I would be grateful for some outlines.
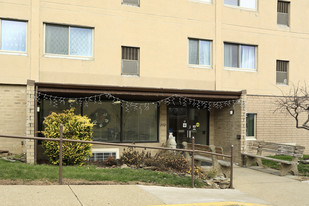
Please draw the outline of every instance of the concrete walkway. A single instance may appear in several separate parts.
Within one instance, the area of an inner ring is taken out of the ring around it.
[[[309,185],[308,181],[304,182],[297,181],[295,176],[279,176],[279,172],[271,169],[263,169],[259,167],[254,167],[251,169],[243,168],[239,167],[235,167],[234,183],[234,187],[238,190],[256,198],[262,199],[271,204],[277,206],[309,206]]]
[[[200,189],[151,186],[131,185],[48,185],[44,186],[30,185],[0,185],[0,206],[16,206],[23,205],[28,206],[45,205],[43,206],[56,205],[89,206],[93,205],[112,206],[132,206],[185,204],[185,206],[204,205],[229,205],[233,206],[240,205],[257,205],[293,206],[291,205],[304,206],[309,205],[309,184],[300,182],[289,177],[282,177],[251,169],[235,167],[234,190],[226,189],[228,190]]]

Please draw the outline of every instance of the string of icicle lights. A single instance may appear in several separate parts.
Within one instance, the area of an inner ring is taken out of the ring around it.
[[[39,103],[43,100],[48,101],[54,107],[58,107],[60,104],[64,105],[68,105],[69,107],[73,107],[79,105],[83,105],[88,107],[89,102],[96,104],[102,104],[104,101],[109,100],[116,104],[120,104],[127,112],[134,111],[138,111],[149,110],[150,103],[151,104],[159,106],[163,103],[169,106],[174,105],[186,107],[189,106],[199,109],[208,109],[209,111],[213,108],[217,109],[221,109],[228,106],[231,106],[237,103],[240,103],[240,99],[235,100],[213,101],[204,101],[177,95],[176,94],[166,98],[157,101],[142,103],[133,102],[124,100],[114,96],[108,93],[104,93],[87,97],[69,98],[71,97],[62,97],[46,94],[38,91],[37,96],[37,102]]]

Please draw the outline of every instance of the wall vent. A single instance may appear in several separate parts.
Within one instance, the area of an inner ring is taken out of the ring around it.
[[[115,159],[119,159],[119,148],[112,148],[100,149],[95,148],[91,150],[93,151],[92,152],[93,156],[88,160],[91,161],[102,161],[107,160],[109,156],[111,156],[115,158]]]

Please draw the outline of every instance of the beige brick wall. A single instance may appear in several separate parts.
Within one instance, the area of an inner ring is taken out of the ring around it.
[[[0,134],[8,135],[25,136],[26,126],[26,86],[2,85],[0,85]],[[22,139],[18,139],[0,138],[0,150],[7,150],[12,153],[19,154],[25,152],[22,144],[23,140]]]
[[[237,135],[241,135],[241,106],[240,104],[236,104],[233,106],[228,107],[221,109],[215,110],[214,113],[214,145],[223,147],[223,149],[224,153],[229,155],[231,151],[231,145],[234,145],[234,161],[236,162],[240,162],[240,152],[242,145],[242,141],[238,139],[237,140]],[[234,110],[234,114],[232,115],[231,116],[229,112],[230,110]]]
[[[34,123],[35,115],[34,117],[35,101],[35,90],[34,81],[32,81],[28,80],[27,85],[27,98],[26,117],[26,136],[30,137],[34,137],[35,136],[34,133],[35,127]],[[26,140],[26,147],[27,163],[31,163],[31,164],[35,163],[35,149],[36,151],[35,145],[35,141],[33,140]]]
[[[276,103],[277,97],[273,96],[258,96],[248,95],[246,109],[247,107],[247,113],[257,113],[257,127],[256,136],[258,140],[262,140],[271,142],[284,143],[295,143],[306,147],[305,153],[309,154],[309,131],[302,129],[297,129],[295,126],[295,120],[286,112],[274,112],[277,108]]]

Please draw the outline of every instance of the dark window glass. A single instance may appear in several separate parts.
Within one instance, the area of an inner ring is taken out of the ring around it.
[[[123,141],[127,142],[138,141],[157,141],[157,106],[154,104],[149,104],[149,108],[148,110],[144,109],[145,105],[145,103],[136,103],[136,108],[138,108],[134,111],[133,112],[131,108],[130,111],[123,110],[122,126],[123,132]]]
[[[247,114],[246,123],[246,136],[251,137],[255,137],[255,127],[256,121],[255,123],[256,119],[256,114]]]
[[[112,142],[120,142],[120,123],[121,105],[106,101],[106,102],[97,103],[91,102],[88,103],[88,106],[84,106],[83,110],[85,115],[89,117],[95,125],[93,128],[93,140],[97,141]]]

